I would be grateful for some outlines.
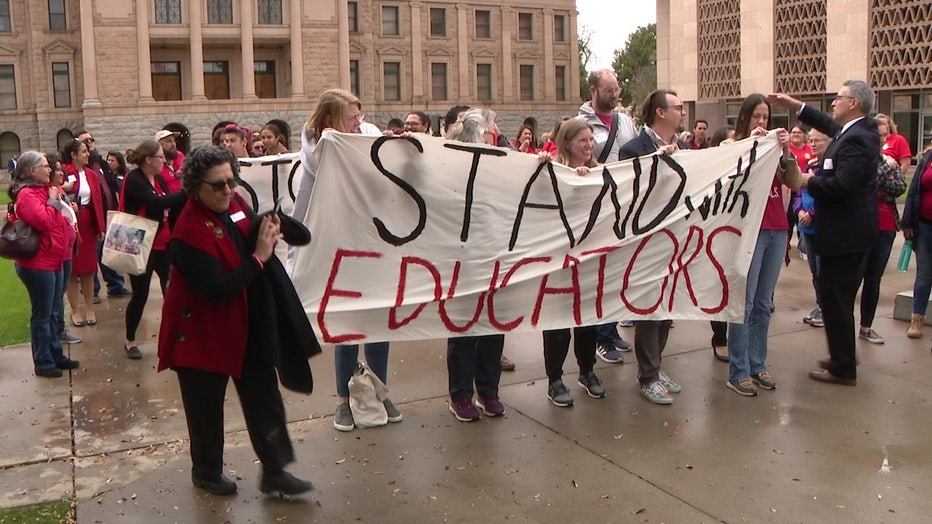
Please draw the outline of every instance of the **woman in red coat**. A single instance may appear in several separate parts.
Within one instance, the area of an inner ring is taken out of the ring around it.
[[[97,321],[93,301],[94,294],[93,283],[93,275],[98,271],[97,240],[102,237],[106,229],[105,208],[99,175],[96,171],[87,166],[90,156],[87,146],[83,142],[74,141],[67,144],[61,154],[66,176],[65,188],[79,205],[78,218],[78,248],[72,262],[72,269],[67,288],[67,295],[71,310],[71,318],[73,326],[95,325]],[[81,311],[79,300],[79,284],[85,311]]]
[[[238,163],[231,153],[214,145],[195,149],[186,159],[182,181],[189,198],[174,227],[170,248],[171,266],[170,281],[165,298],[159,340],[159,371],[171,368],[178,377],[191,442],[192,480],[195,485],[213,494],[228,495],[237,491],[237,484],[223,474],[223,405],[227,383],[231,377],[239,395],[250,439],[262,466],[260,489],[263,493],[299,494],[312,489],[311,483],[295,477],[283,469],[294,457],[275,371],[286,387],[307,393],[313,388],[307,358],[320,350],[300,302],[273,250],[277,240],[284,237],[286,242],[305,243],[311,239],[305,228],[281,234],[281,214],[258,217],[236,192]]]

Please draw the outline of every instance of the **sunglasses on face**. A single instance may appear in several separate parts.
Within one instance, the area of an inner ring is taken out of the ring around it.
[[[216,191],[222,191],[225,187],[229,187],[232,190],[239,186],[239,179],[235,177],[229,179],[217,181],[212,182],[204,181],[202,183],[209,186]]]

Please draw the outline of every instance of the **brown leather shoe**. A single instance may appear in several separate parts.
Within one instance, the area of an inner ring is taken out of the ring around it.
[[[715,358],[719,361],[724,362],[729,362],[729,354],[727,345],[723,346],[719,346],[712,344],[713,353]]]
[[[829,369],[831,361],[830,359],[823,359],[818,361],[818,365],[820,369],[826,370]]]
[[[826,369],[822,369],[820,370],[813,370],[809,372],[809,378],[821,382],[840,385],[851,386],[856,386],[856,379],[852,379],[839,377],[832,374]]]
[[[503,355],[501,358],[501,371],[514,371],[516,366],[513,362]]]

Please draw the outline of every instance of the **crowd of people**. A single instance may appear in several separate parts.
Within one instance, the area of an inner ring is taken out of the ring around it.
[[[231,378],[239,394],[251,440],[262,467],[261,491],[297,494],[312,486],[283,470],[294,458],[278,384],[309,394],[314,385],[307,359],[321,350],[282,263],[273,255],[276,241],[304,244],[311,238],[304,225],[318,173],[314,151],[324,130],[372,135],[432,132],[430,115],[414,110],[382,130],[364,120],[361,100],[347,90],[333,89],[323,92],[299,136],[303,169],[291,217],[277,210],[258,216],[237,193],[239,158],[288,152],[288,137],[272,122],[255,131],[230,121],[216,126],[212,144],[194,149],[187,157],[178,148],[174,131],[160,130],[123,154],[112,150],[102,157],[90,132],[82,130],[57,154],[26,151],[18,156],[9,191],[16,215],[41,233],[41,249],[34,258],[16,261],[16,271],[29,293],[32,308],[30,327],[35,375],[53,378],[80,365],[66,356],[62,345],[82,342],[78,330],[96,325],[100,274],[110,298],[131,297],[125,309],[124,356],[137,361],[145,356],[135,341],[154,273],[158,276],[164,300],[158,343],[159,370],[172,369],[177,373],[191,439],[192,483],[214,494],[233,494],[237,484],[223,474],[223,396]],[[855,337],[880,345],[885,339],[872,328],[883,273],[898,228],[912,241],[918,259],[910,337],[921,337],[932,280],[932,147],[922,154],[908,190],[902,218],[895,200],[907,190],[904,177],[913,155],[887,115],[873,117],[874,93],[864,81],[846,81],[832,103],[831,117],[783,93],[745,97],[734,125],[710,131],[707,120],[697,119],[689,127],[686,109],[674,90],[658,89],[645,98],[640,113],[641,130],[627,114],[616,110],[620,89],[615,72],[601,68],[588,76],[590,100],[540,135],[533,120],[521,125],[511,141],[499,129],[494,111],[460,105],[451,108],[435,132],[450,140],[490,144],[567,165],[580,177],[602,176],[591,171],[598,165],[641,156],[728,145],[735,141],[769,134],[773,105],[792,111],[801,124],[775,132],[781,150],[747,276],[745,319],[740,323],[711,322],[711,346],[715,359],[729,363],[725,387],[747,398],[778,387],[767,367],[767,344],[774,292],[796,228],[799,248],[812,273],[814,310],[803,319],[811,326],[825,328],[829,357],[808,375],[815,381],[852,386],[856,384]],[[593,367],[598,360],[620,364],[632,349],[637,362],[637,388],[646,401],[670,405],[683,387],[662,370],[662,357],[673,320],[639,320],[543,331],[542,342],[548,401],[561,408],[575,403],[562,377],[571,338],[578,367],[577,385],[591,398],[602,399],[607,394]],[[505,414],[498,388],[502,372],[515,367],[503,354],[504,334],[451,337],[447,342],[449,409],[463,423]],[[126,277],[104,266],[101,257],[107,210],[118,210],[156,220],[158,227],[144,273]],[[332,426],[341,432],[355,429],[348,383],[356,370],[360,346],[340,344],[334,348],[337,401]],[[363,345],[364,361],[380,380],[388,382],[389,341],[374,341]],[[401,422],[403,414],[389,398],[382,400],[389,422]],[[855,330],[854,309],[858,289],[862,289],[859,328]],[[633,344],[621,337],[618,326],[634,327]],[[64,299],[70,303],[70,327],[66,321]]]

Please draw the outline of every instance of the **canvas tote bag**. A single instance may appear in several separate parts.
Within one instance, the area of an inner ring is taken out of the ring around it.
[[[118,272],[139,275],[145,272],[148,260],[159,225],[156,221],[125,212],[110,210],[107,217],[108,226],[104,242],[102,257],[102,263]]]
[[[350,397],[349,402],[355,425],[362,428],[386,425],[388,421],[388,415],[383,403],[387,396],[387,386],[364,364],[358,361],[356,370],[348,383]]]

